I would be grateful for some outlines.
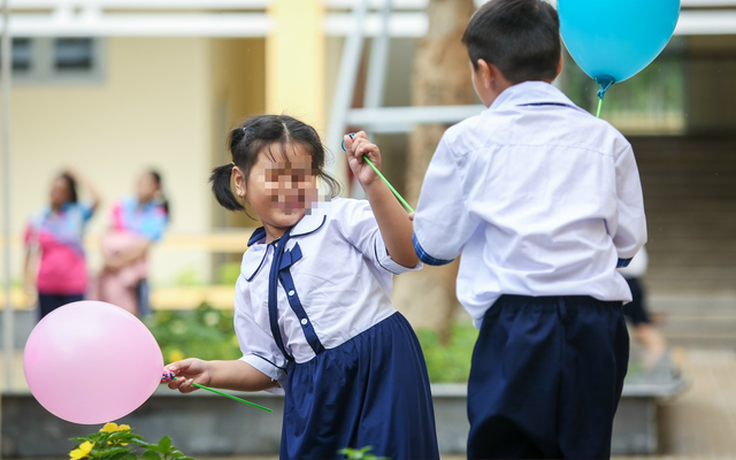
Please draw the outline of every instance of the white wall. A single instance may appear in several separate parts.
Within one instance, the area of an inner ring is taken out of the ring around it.
[[[209,40],[204,38],[111,38],[106,40],[105,51],[106,60],[103,82],[95,84],[17,84],[12,91],[12,230],[17,236],[22,230],[28,215],[46,204],[51,180],[65,165],[72,165],[93,181],[104,196],[104,206],[90,226],[90,236],[98,235],[108,223],[107,209],[116,198],[133,192],[137,175],[149,166],[161,170],[171,200],[173,220],[170,229],[171,234],[207,231],[210,227],[210,210],[212,203],[207,187],[211,151]],[[167,250],[160,248],[154,252],[152,279],[159,282],[171,282],[183,269],[209,267],[208,256],[200,251]],[[13,265],[16,279],[20,270],[20,251],[15,249]],[[93,245],[89,251],[92,266],[100,263]]]

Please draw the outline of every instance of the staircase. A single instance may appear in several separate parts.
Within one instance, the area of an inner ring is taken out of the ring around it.
[[[666,336],[673,345],[704,347],[736,347],[736,138],[643,137],[630,139],[636,155],[641,175],[648,221],[650,266],[644,279],[649,293],[649,308]]]

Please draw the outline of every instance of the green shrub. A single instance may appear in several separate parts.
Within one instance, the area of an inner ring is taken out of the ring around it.
[[[219,266],[217,280],[218,284],[225,285],[235,285],[239,276],[241,272],[241,262],[227,262],[229,263],[224,263]]]
[[[213,308],[205,302],[192,311],[156,311],[147,324],[161,347],[165,361],[169,363],[189,357],[195,357],[207,360],[220,360],[237,359],[242,356],[233,327],[233,312]],[[427,330],[418,330],[417,335],[421,344],[427,364],[430,380],[435,383],[466,382],[468,378],[473,348],[479,332],[470,324],[458,324],[453,327],[450,341],[446,346],[441,345],[435,332]]]
[[[168,436],[165,436],[156,444],[146,442],[143,437],[133,432],[128,425],[118,425],[114,423],[108,423],[97,432],[86,436],[70,439],[78,443],[70,453],[70,460],[140,460],[195,460],[179,451]]]
[[[242,357],[234,331],[233,322],[233,313],[229,311],[217,310],[204,302],[193,311],[156,311],[151,318],[146,321],[149,328],[158,342],[167,363],[180,360],[187,357],[195,357],[207,360],[222,359],[222,360],[237,359]]]
[[[472,353],[479,331],[470,324],[460,323],[453,327],[448,345],[440,344],[437,333],[430,330],[418,330],[417,334],[426,360],[430,381],[434,383],[462,383],[467,382],[469,376]]]

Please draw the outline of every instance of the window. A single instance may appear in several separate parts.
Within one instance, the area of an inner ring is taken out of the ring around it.
[[[12,67],[14,72],[27,72],[31,70],[32,58],[32,43],[30,38],[14,38],[12,41]]]
[[[96,83],[103,81],[103,48],[104,40],[97,38],[80,37],[76,38],[68,38],[13,38],[13,77],[15,82],[23,84],[70,83]]]
[[[94,55],[93,40],[90,38],[60,38],[54,40],[54,66],[57,71],[88,71],[93,68],[94,60]]]

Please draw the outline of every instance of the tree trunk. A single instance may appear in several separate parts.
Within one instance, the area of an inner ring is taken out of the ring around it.
[[[473,0],[431,0],[427,10],[429,21],[429,30],[425,38],[420,41],[414,63],[412,101],[414,106],[457,105],[472,103],[473,95],[468,57],[461,38],[469,19],[475,10]],[[425,267],[422,271],[403,275],[396,280],[395,301],[415,327],[431,328],[439,332],[441,341],[447,341],[458,304],[455,293],[455,280],[457,273],[457,262],[441,267]],[[447,126],[441,125],[420,125],[410,134],[406,181],[407,198],[412,202],[417,201],[428,164]]]

